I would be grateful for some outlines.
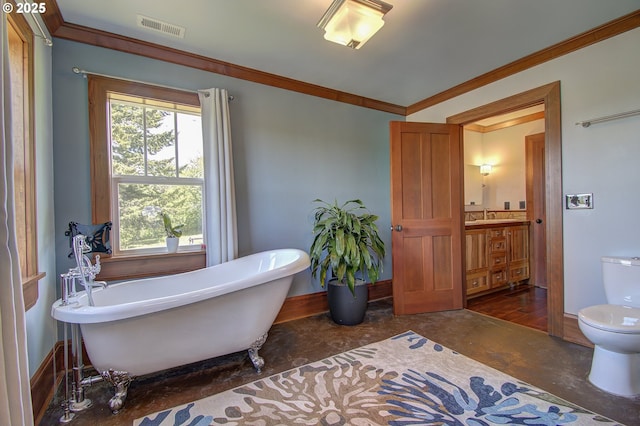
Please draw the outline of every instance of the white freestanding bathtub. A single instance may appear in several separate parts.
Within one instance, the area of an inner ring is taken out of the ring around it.
[[[265,362],[257,354],[286,297],[295,274],[309,267],[309,258],[306,252],[295,249],[283,249],[254,254],[222,264],[181,274],[118,283],[92,291],[95,306],[89,306],[86,292],[80,292],[65,305],[59,299],[52,307],[52,316],[59,321],[80,325],[86,349],[94,368],[117,388],[126,381],[125,389],[116,390],[126,395],[126,388],[133,377],[240,351],[247,350],[256,369],[260,371]],[[111,410],[117,411],[125,401],[122,397]]]

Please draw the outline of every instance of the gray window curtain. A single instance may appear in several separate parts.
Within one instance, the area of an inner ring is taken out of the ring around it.
[[[204,151],[205,195],[205,235],[207,266],[223,263],[238,258],[236,204],[231,135],[228,94],[226,89],[213,88],[199,91],[201,110]]]

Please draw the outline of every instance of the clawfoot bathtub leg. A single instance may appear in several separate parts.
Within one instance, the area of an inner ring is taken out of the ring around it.
[[[263,345],[266,341],[268,334],[269,333],[265,333],[259,338],[254,342],[248,350],[249,356],[257,372],[257,373],[261,373],[261,370],[265,363],[263,358],[258,355],[258,352]]]
[[[115,371],[111,369],[110,370],[101,372],[101,376],[115,388],[115,395],[109,400],[109,406],[113,414],[117,414],[123,406],[127,396],[128,388],[133,378],[129,374],[128,372],[122,371]]]

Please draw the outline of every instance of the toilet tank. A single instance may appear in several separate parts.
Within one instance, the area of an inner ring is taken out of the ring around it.
[[[640,257],[602,257],[602,270],[604,287],[608,303],[618,305],[622,305],[634,307],[640,307]]]

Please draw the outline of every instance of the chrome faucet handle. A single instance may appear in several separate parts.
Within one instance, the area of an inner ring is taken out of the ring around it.
[[[91,280],[94,280],[101,270],[100,257],[99,255],[96,255],[96,259],[95,264],[91,264],[91,259],[87,255],[83,255],[82,262],[83,260],[83,264],[81,268],[74,268],[74,272],[76,272],[79,274],[83,274]]]
[[[96,275],[98,275],[99,274],[101,270],[100,255],[96,255],[95,257],[95,261],[94,270]]]

